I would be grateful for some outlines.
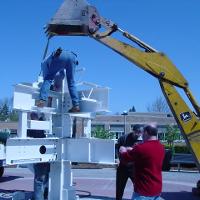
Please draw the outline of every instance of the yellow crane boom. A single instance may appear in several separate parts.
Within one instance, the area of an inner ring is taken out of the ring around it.
[[[200,123],[199,119],[200,115],[200,108],[198,105],[189,88],[189,84],[181,73],[171,61],[167,57],[164,53],[159,52],[136,37],[121,29],[114,23],[101,17],[95,7],[91,6],[84,0],[65,0],[64,2],[53,18],[47,26],[46,32],[49,37],[56,36],[67,36],[71,35],[75,36],[77,35],[88,36],[107,46],[145,71],[157,78],[161,87],[163,93],[184,137],[186,142],[190,149],[196,161],[199,171],[200,169]],[[132,42],[138,45],[138,48],[114,38],[113,39],[112,34],[117,31],[121,32],[123,36],[130,40]],[[188,98],[192,105],[194,110],[191,110],[177,90],[176,86],[182,89]],[[105,31],[100,31],[103,26]]]

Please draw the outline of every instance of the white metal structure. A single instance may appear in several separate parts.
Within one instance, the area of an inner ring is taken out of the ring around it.
[[[66,81],[63,81],[63,88],[62,92],[50,92],[50,97],[52,97],[51,107],[38,108],[35,103],[39,93],[39,83],[30,84],[24,83],[15,85],[14,90],[14,99],[13,108],[19,110],[19,123],[17,137],[8,139],[6,145],[6,165],[35,163],[44,162],[50,162],[49,191],[48,200],[72,200],[76,199],[75,190],[72,185],[72,181],[71,162],[104,163],[114,163],[114,141],[110,140],[97,139],[91,138],[91,119],[95,116],[95,112],[104,112],[108,110],[108,88],[98,87],[93,85],[90,89],[80,91],[81,101],[81,107],[82,111],[79,113],[68,113],[67,111],[71,106],[71,102],[69,94],[66,88]],[[73,119],[77,117],[86,121],[82,137],[77,138],[76,136],[72,138],[73,133],[72,129],[73,123]],[[45,130],[48,138],[27,138],[27,130],[29,129]],[[30,120],[30,113],[34,111],[45,116],[45,121]]]

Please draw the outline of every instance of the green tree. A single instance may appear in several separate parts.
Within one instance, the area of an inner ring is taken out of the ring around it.
[[[136,110],[134,106],[131,106],[133,107],[129,109],[129,112],[136,112]]]
[[[3,103],[0,107],[0,121],[7,121],[9,117],[9,108],[7,103]]]
[[[12,121],[16,121],[14,122],[18,121],[18,112],[15,110],[11,110],[9,114],[9,120]]]
[[[179,139],[180,133],[180,131],[178,127],[176,126],[168,125],[166,129],[166,139],[169,146],[172,150],[173,153],[174,151],[174,141],[178,139]]]
[[[100,127],[96,127],[92,132],[92,137],[104,139],[112,139],[114,135],[107,130],[104,130],[104,129]]]
[[[6,98],[4,99],[0,99],[0,121],[18,121],[18,115],[17,111],[16,111],[12,109],[12,105],[13,99],[11,98]]]

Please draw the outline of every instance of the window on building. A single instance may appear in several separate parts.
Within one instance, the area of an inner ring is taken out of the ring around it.
[[[124,133],[124,125],[120,125],[112,124],[114,125],[110,125],[110,129],[109,130],[111,134],[112,132],[115,136],[115,139],[117,139],[123,135]]]
[[[11,133],[11,134],[16,135],[17,135],[17,130],[15,129],[10,129]]]
[[[164,140],[164,141],[168,139],[168,135],[167,130],[169,126],[174,128],[174,129],[178,131],[176,136],[175,136],[174,140],[182,140],[183,137],[182,136],[179,129],[178,130],[178,126],[176,125],[170,126],[172,125],[158,125],[158,139],[163,140]]]
[[[92,132],[93,131],[97,129],[101,129],[105,130],[105,125],[101,124],[95,124],[94,126],[94,123],[91,127]]]

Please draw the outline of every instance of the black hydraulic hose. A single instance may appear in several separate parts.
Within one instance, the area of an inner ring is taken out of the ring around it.
[[[52,36],[49,36],[47,40],[47,42],[44,53],[42,59],[43,60],[44,60],[47,54],[49,46],[50,40]],[[42,71],[41,69],[39,75],[40,76],[42,72]]]

